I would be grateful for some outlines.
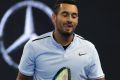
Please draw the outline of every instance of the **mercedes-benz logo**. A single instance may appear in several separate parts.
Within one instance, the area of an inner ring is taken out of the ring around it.
[[[9,65],[14,67],[17,68],[18,68],[18,64],[13,61],[11,57],[8,55],[19,46],[23,44],[24,42],[33,37],[36,37],[37,35],[35,31],[34,30],[33,16],[32,13],[32,7],[36,8],[42,11],[48,15],[48,17],[51,17],[52,13],[53,13],[51,9],[46,5],[43,3],[39,1],[24,1],[20,2],[16,4],[9,9],[8,10],[4,15],[2,19],[1,18],[0,27],[0,50],[4,59]],[[4,29],[6,22],[13,12],[18,10],[24,7],[27,7],[26,14],[25,22],[24,31],[22,35],[14,42],[9,47],[5,49],[4,42],[2,38],[3,38],[4,30]]]

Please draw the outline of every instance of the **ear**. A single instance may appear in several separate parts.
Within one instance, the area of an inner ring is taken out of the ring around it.
[[[56,19],[56,15],[57,14],[53,13],[51,18],[54,25],[55,25]]]

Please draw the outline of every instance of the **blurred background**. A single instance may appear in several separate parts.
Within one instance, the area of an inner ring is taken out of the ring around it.
[[[0,0],[0,80],[15,80],[18,72],[17,66],[19,63],[22,53],[23,48],[25,44],[28,40],[30,38],[45,33],[54,29],[54,27],[51,21],[50,17],[52,13],[54,6],[53,6],[56,0],[34,0],[34,2],[30,3],[24,1],[32,1],[30,0]],[[106,80],[118,80],[119,78],[119,71],[120,65],[119,66],[120,57],[119,59],[120,49],[120,8],[119,1],[117,0],[80,0],[80,6],[79,10],[80,12],[79,16],[80,16],[79,20],[79,24],[75,32],[82,36],[86,39],[92,42],[96,47],[98,51],[100,58],[102,67],[104,72],[106,76]]]

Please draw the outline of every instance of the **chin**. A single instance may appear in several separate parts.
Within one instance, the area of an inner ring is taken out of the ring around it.
[[[70,36],[74,33],[72,32],[63,32],[61,33],[62,35],[68,37],[66,36]]]

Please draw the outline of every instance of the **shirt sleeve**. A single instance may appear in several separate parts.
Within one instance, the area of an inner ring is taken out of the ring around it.
[[[18,67],[20,72],[25,75],[28,76],[32,76],[34,72],[34,65],[35,67],[34,62],[34,53],[32,45],[29,43],[27,43],[24,48],[23,51],[22,57],[21,58],[20,63]]]
[[[88,77],[91,79],[97,79],[105,77],[102,69],[99,57],[98,53],[95,47],[94,46],[92,50],[91,61],[89,65],[88,72],[89,70]]]

